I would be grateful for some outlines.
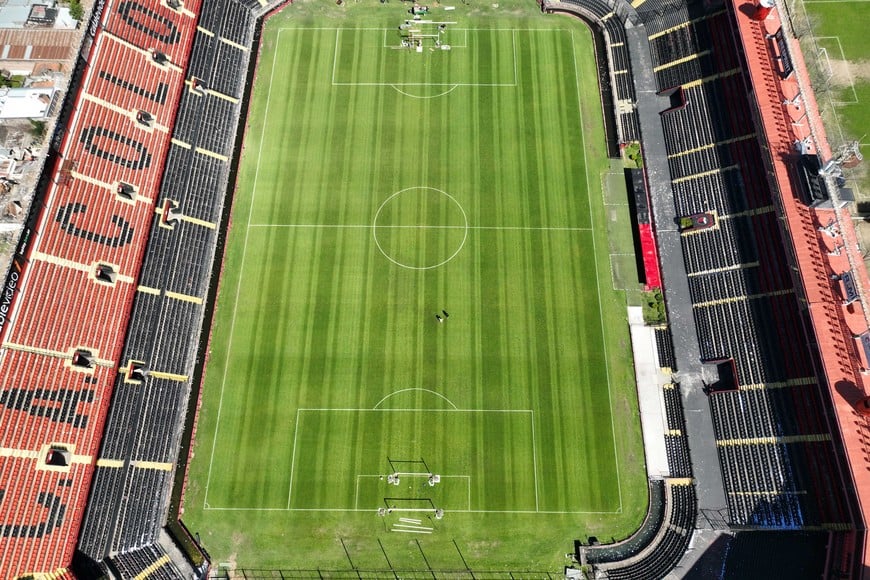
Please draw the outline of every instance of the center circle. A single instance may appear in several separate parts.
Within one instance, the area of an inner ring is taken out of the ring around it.
[[[375,215],[372,226],[373,239],[380,252],[390,261],[400,267],[417,270],[433,269],[446,264],[460,252],[466,241],[468,233],[468,221],[464,209],[454,197],[439,189],[428,187],[410,187],[394,193],[382,202]]]

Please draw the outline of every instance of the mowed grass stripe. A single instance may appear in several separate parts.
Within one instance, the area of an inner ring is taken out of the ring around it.
[[[465,248],[450,262],[432,271],[405,270],[382,257],[368,228],[257,228],[250,230],[244,271],[239,271],[238,251],[230,248],[226,279],[243,280],[209,497],[211,507],[291,507],[353,505],[356,474],[385,472],[388,453],[423,454],[437,471],[456,461],[457,442],[468,442],[467,472],[473,473],[472,504],[491,510],[525,510],[536,503],[548,516],[449,516],[451,534],[465,551],[468,542],[496,541],[508,549],[497,557],[529,562],[524,554],[571,536],[582,516],[560,516],[553,512],[614,511],[619,508],[594,266],[591,231],[471,229]],[[384,199],[406,187],[436,187],[452,194],[466,211],[471,226],[590,228],[575,78],[553,68],[573,68],[571,34],[567,30],[484,33],[468,47],[467,84],[437,98],[412,98],[388,86],[333,86],[330,76],[336,53],[335,30],[293,30],[280,33],[276,110],[263,125],[265,136],[252,224],[367,226]],[[334,533],[340,529],[357,562],[379,562],[359,552],[384,528],[366,514],[304,515],[277,511],[238,520],[247,538],[293,534],[294,551],[275,550],[268,541],[232,549],[251,565],[342,565],[342,554],[333,554]],[[443,80],[460,69],[418,68],[437,54],[365,55],[349,50],[342,76]],[[527,425],[488,418],[447,423],[429,418],[424,409],[447,409],[451,405],[428,391],[434,391],[464,409],[533,409],[536,446]],[[393,231],[385,237],[408,245],[409,259],[424,263],[445,253],[454,242],[445,234]],[[325,416],[297,432],[297,408],[391,409],[421,409],[404,418],[389,410],[378,424],[357,414]],[[433,535],[424,548],[436,567],[457,567],[455,546]],[[453,214],[444,206],[409,208],[400,220],[443,222]],[[382,540],[396,563],[419,564],[419,550],[407,556],[389,534]],[[516,87],[482,87],[474,83],[492,80],[517,66]],[[212,370],[223,366],[210,364],[202,426],[214,408]],[[214,337],[212,362],[228,352],[227,338]],[[238,210],[250,202],[240,194],[232,240],[245,220]],[[485,22],[488,27],[528,25],[507,15],[504,22]],[[365,35],[349,29],[341,41],[361,44]],[[217,531],[220,511],[201,514]],[[433,315],[444,307],[452,314],[441,326]],[[240,170],[240,181],[254,179],[247,161]],[[573,22],[536,19],[572,29]],[[252,119],[249,138],[260,122]]]
[[[491,340],[515,345],[506,349],[507,362],[497,361],[498,366],[506,365],[508,372],[496,381],[488,371],[485,380],[477,385],[484,408],[498,408],[524,404],[538,409],[552,426],[541,426],[541,439],[548,448],[539,450],[544,457],[561,450],[552,444],[554,436],[548,432],[559,430],[554,422],[567,411],[574,421],[595,424],[597,418],[606,417],[606,388],[592,391],[604,406],[594,403],[587,408],[580,406],[576,398],[584,389],[565,389],[561,379],[587,384],[578,362],[572,362],[564,378],[552,362],[556,352],[549,336],[556,332],[557,320],[570,321],[576,309],[583,311],[583,302],[567,308],[563,306],[558,315],[546,312],[545,306],[559,298],[547,292],[541,293],[541,280],[550,279],[546,286],[559,288],[564,296],[575,283],[571,270],[558,281],[553,280],[556,263],[545,268],[540,264],[505,264],[506,273],[494,278],[494,289],[501,289],[501,303],[494,303],[491,297],[467,311],[453,309],[454,317],[448,324],[454,325],[456,316],[480,317],[492,322],[493,312],[500,323],[492,326],[493,332]],[[295,316],[277,315],[272,312],[273,329],[263,329],[264,322],[261,317],[253,331],[261,334],[254,342],[258,364],[270,361],[264,370],[280,368],[278,382],[283,390],[278,400],[274,391],[270,391],[270,400],[247,398],[244,412],[264,416],[265,422],[248,423],[243,427],[255,439],[262,430],[276,438],[272,443],[274,449],[287,449],[290,444],[292,417],[287,411],[299,403],[338,408],[348,403],[346,395],[354,391],[341,387],[341,382],[325,375],[324,360],[346,360],[335,356],[341,345],[317,338],[326,332],[318,331],[310,321],[294,334],[290,343],[281,334],[284,328],[281,318],[292,320]],[[339,279],[325,283],[307,284],[304,277],[319,278],[304,272],[321,271],[340,270],[326,250],[317,250],[324,245],[323,235],[336,236],[334,228],[318,234],[319,230],[280,229],[277,236],[281,241],[277,243],[269,242],[264,250],[265,263],[271,263],[285,252],[285,237],[310,238],[296,255],[301,257],[290,267],[299,290],[309,286],[316,289],[307,294],[290,287],[290,295],[303,295],[303,300],[291,300],[289,310],[301,309],[305,302],[311,310],[330,310],[323,305],[333,303],[332,287],[347,287],[346,281],[353,278],[353,268]],[[431,367],[427,360],[421,360],[420,348],[429,353],[432,348],[426,345],[449,337],[433,335],[433,324],[410,317],[396,308],[393,321],[379,329],[393,357],[405,362],[385,361],[394,383],[382,385],[381,393],[386,394],[413,383],[422,371]],[[474,235],[502,238],[507,235],[527,239],[522,244],[505,242],[504,247],[540,245],[541,238],[554,240],[553,249],[557,255],[581,255],[579,251],[589,240],[589,232],[568,232],[530,233],[525,231],[495,232],[486,231]],[[458,387],[457,392],[447,391],[448,396],[462,403],[463,386],[451,367],[453,361],[445,361],[439,365],[441,373],[427,373],[423,383],[436,388],[446,379]],[[318,385],[330,384],[339,388],[322,389],[321,397],[311,396],[300,403],[286,397],[294,391],[287,386],[298,384],[304,393]],[[352,247],[364,248],[368,240],[365,230],[344,230],[349,241],[355,234],[354,244],[347,243],[340,245],[355,253],[353,261],[359,261],[362,252]],[[504,316],[504,312],[521,312],[538,295],[541,306],[540,313],[532,318],[531,327],[511,315]],[[601,339],[593,323],[580,329],[591,344]],[[564,342],[559,348],[581,352],[585,340],[573,341]],[[525,383],[538,383],[539,389],[530,399],[522,395]],[[395,334],[399,337],[413,335],[414,339],[405,343],[398,339],[392,339],[390,329],[396,327],[409,329]],[[596,474],[600,474],[607,462],[598,460],[593,453],[587,464],[596,466]],[[398,281],[414,288],[414,278],[421,278],[420,274],[409,271],[406,279]],[[566,247],[564,241],[555,244],[556,238],[575,238],[579,236],[585,238]],[[598,428],[597,446],[606,441],[606,429]],[[340,378],[352,374],[347,366],[335,374]],[[283,344],[279,352],[270,354],[270,346],[274,344]],[[431,405],[432,401],[403,402],[411,406],[418,404]],[[255,231],[251,238],[252,247],[256,249],[258,244]],[[262,381],[263,376],[255,376],[250,384],[257,385]],[[276,465],[278,481],[287,478]],[[527,268],[537,272],[537,276],[526,277]],[[587,308],[596,304],[594,299],[585,300]],[[492,244],[485,243],[482,248],[484,255]],[[539,238],[533,245],[528,240],[530,236]],[[560,356],[574,358],[572,351]],[[242,322],[239,328],[243,333],[247,324]],[[601,384],[591,376],[590,384]],[[458,360],[460,369],[468,363]],[[377,377],[372,377],[373,386],[377,386]],[[488,257],[493,259],[493,250],[488,250]],[[243,438],[244,444],[251,444],[252,440]],[[313,264],[316,259],[324,260],[322,264]],[[559,467],[548,463],[548,470]],[[507,447],[506,454],[517,452]],[[346,316],[345,320],[355,320],[354,316]],[[272,293],[281,294],[282,287]],[[250,457],[238,460],[247,463]],[[279,358],[285,363],[275,363]],[[306,254],[314,257],[306,260]]]

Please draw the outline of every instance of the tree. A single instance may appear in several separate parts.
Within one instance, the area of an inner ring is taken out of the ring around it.
[[[667,319],[663,294],[659,288],[643,293],[643,315],[645,323],[649,325],[656,325],[666,323]]]
[[[38,139],[42,139],[45,135],[46,131],[46,121],[39,119],[30,119],[31,126],[30,131],[32,135]]]
[[[82,21],[84,14],[84,9],[82,5],[79,0],[71,0],[69,9],[71,17],[78,21]]]

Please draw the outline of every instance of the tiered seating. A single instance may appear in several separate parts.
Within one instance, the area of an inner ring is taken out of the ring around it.
[[[646,0],[636,8],[638,15],[644,24],[648,35],[652,36],[662,32],[684,24],[690,20],[690,16],[688,12],[685,0]]]
[[[103,33],[117,37],[143,50],[156,50],[166,55],[170,62],[183,68],[188,59],[191,44],[196,31],[196,16],[200,8],[201,0],[189,0],[184,2],[184,11],[171,9],[167,4],[148,0],[138,0],[118,3],[113,10],[104,12],[103,25]]]
[[[834,544],[838,544],[844,540],[843,535],[824,532],[764,531],[766,532],[740,532],[735,534],[728,547],[720,578],[726,579],[767,578],[826,578],[826,551]],[[840,569],[846,571],[846,567]]]
[[[699,87],[690,87],[683,90],[687,106],[673,113],[665,115],[662,118],[667,150],[676,153],[694,149],[720,140],[724,137],[720,131],[717,135],[717,128],[712,126],[707,108],[707,100],[703,90]]]
[[[686,551],[694,529],[697,510],[697,504],[694,486],[684,480],[668,480],[666,484],[666,513],[665,522],[651,544],[637,555],[616,564],[608,564],[599,566],[606,571],[608,578],[630,580],[646,580],[663,578],[676,564]]]
[[[15,451],[0,470],[0,520],[5,530],[0,549],[0,577],[13,577],[24,572],[54,572],[70,563],[117,370],[142,255],[170,139],[170,131],[183,81],[181,73],[195,28],[195,12],[175,12],[156,0],[124,2],[109,1],[103,8],[103,20],[111,30],[111,38],[98,27],[73,110],[45,191],[39,192],[37,225],[28,241],[23,270],[14,270],[9,278],[20,291],[13,305],[16,316],[3,328],[3,353],[0,365],[0,430],[3,448]],[[174,67],[156,68],[150,53],[131,48],[156,49],[171,55]]]
[[[689,453],[688,442],[679,386],[675,385],[668,385],[662,390],[665,407],[665,413],[667,424],[667,430],[665,434],[665,446],[672,477],[692,477],[691,461]]]
[[[626,44],[625,21],[628,10],[621,2],[613,0],[565,0],[559,4],[577,6],[583,16],[592,20],[604,31],[608,62],[613,84],[613,101],[630,104],[622,112],[616,114],[623,142],[640,140],[640,129],[636,113],[633,108],[636,98],[636,93],[632,77],[630,59]],[[610,84],[608,79],[601,79],[601,82]]]
[[[790,464],[785,446],[765,445],[747,445],[720,448],[720,457],[723,467],[723,475],[728,491],[727,497],[730,517],[735,524],[752,526],[786,528],[800,527],[805,523],[797,489],[782,486],[782,482],[794,482],[793,474],[787,468]],[[770,466],[775,469],[758,469],[763,466]]]
[[[657,67],[688,57],[699,52],[699,43],[696,39],[694,26],[690,26],[679,28],[661,36],[655,38],[650,41],[650,47],[653,60],[653,65]]]
[[[745,200],[740,196],[733,195],[737,191],[741,191],[743,187],[741,173],[737,171],[724,171],[705,175],[673,184],[676,210],[681,215],[689,215],[714,211],[721,216],[741,212],[747,209]]]
[[[202,155],[188,156],[183,148],[173,147],[170,151],[166,173],[167,179],[177,183],[184,183],[185,196],[181,199],[174,200],[179,203],[178,210],[183,215],[212,223],[219,221],[220,217],[220,207],[213,203],[215,189],[224,185],[221,181],[221,177],[226,165],[224,162],[209,156]]]
[[[0,522],[5,528],[4,541],[0,543],[0,567],[11,576],[23,570],[53,570],[67,563],[74,547],[76,530],[82,515],[91,473],[92,458],[96,455],[105,412],[107,408],[114,368],[101,366],[76,372],[70,369],[68,359],[12,350],[4,353],[0,370],[0,446],[19,455],[0,459]],[[57,465],[49,465],[49,444],[68,452],[69,456]]]
[[[752,234],[751,223],[748,218],[736,218],[729,220],[719,220],[719,228],[714,228],[683,236],[683,248],[688,273],[694,273],[734,266],[741,263],[757,261],[758,257]]]
[[[246,69],[251,49],[244,49],[252,44],[254,16],[246,11],[237,14],[237,8],[227,8],[223,5],[237,6],[233,1],[213,2],[214,10],[220,10],[225,8],[227,13],[236,14],[232,20],[224,19],[221,14],[201,21],[202,28],[214,34],[199,33],[191,55],[191,76],[204,80],[208,88],[225,95],[239,98],[243,89],[238,72]]]
[[[745,196],[745,204],[747,208],[754,209],[769,207],[770,199],[766,193],[767,189],[765,170],[761,165],[752,161],[758,153],[757,146],[754,139],[744,139],[729,144],[720,151],[720,155],[730,163],[739,165],[743,185],[742,190]]]
[[[724,440],[733,440],[743,438],[762,438],[774,436],[780,433],[778,422],[768,401],[768,391],[758,390],[751,391],[735,391],[719,393],[711,399],[711,404],[714,408],[714,425],[717,439]]]
[[[0,468],[4,481],[0,491],[3,500],[0,504],[0,525],[3,531],[3,540],[0,544],[0,560],[6,570],[57,570],[59,563],[67,563],[75,544],[75,536],[64,532],[75,526],[81,515],[86,494],[83,484],[87,479],[88,465],[74,464],[66,471],[34,470],[34,463],[40,459],[20,457],[0,457]],[[35,544],[40,546],[39,550],[32,549]],[[15,577],[14,573],[3,577]]]
[[[717,148],[708,144],[692,148],[680,153],[680,155],[669,158],[669,166],[672,177],[677,179],[702,173],[706,173],[729,165],[724,164]],[[723,177],[720,173],[703,178],[709,181],[721,181]]]
[[[201,148],[227,156],[231,153],[235,124],[226,124],[225,120],[238,116],[239,105],[219,99],[211,98],[208,103],[207,108],[201,111],[199,122],[198,140]]]
[[[703,22],[706,29],[706,35],[709,40],[702,45],[711,47],[716,63],[716,69],[720,71],[726,71],[741,67],[739,54],[734,48],[733,24],[727,10],[722,9],[707,16]]]
[[[201,12],[199,26],[214,33],[220,37],[240,45],[249,47],[253,32],[251,28],[254,17],[250,9],[232,0],[219,0],[214,2],[205,2]]]
[[[622,129],[623,139],[626,141],[638,141],[641,137],[639,120],[635,111],[620,114],[620,122]]]
[[[67,360],[20,351],[7,351],[2,356],[0,369],[0,447],[35,452],[44,444],[54,442],[74,445],[76,454],[87,456],[96,455],[103,418],[108,407],[114,370],[109,367],[97,366],[84,372],[72,371]]]
[[[632,557],[651,544],[663,524],[666,512],[666,496],[664,479],[648,480],[649,492],[649,506],[647,514],[640,528],[631,537],[620,543],[584,548],[589,562],[593,564],[600,564],[621,561]]]
[[[182,573],[171,561],[163,549],[158,545],[149,545],[141,549],[114,556],[109,559],[109,564],[119,579],[129,580],[145,577],[156,580],[184,580]]]
[[[123,334],[126,324],[126,312],[130,295],[129,282],[120,284],[127,287],[128,291],[121,291],[115,286],[97,283],[91,273],[59,265],[33,260],[30,266],[30,278],[36,285],[46,288],[42,301],[24,301],[18,313],[15,332],[9,337],[10,341],[49,351],[69,353],[77,347],[86,347],[99,357],[108,360],[114,360],[119,354],[121,345],[118,336]],[[46,308],[44,304],[51,304],[52,308]],[[96,271],[95,266],[91,265],[90,269]]]
[[[124,551],[156,542],[165,521],[165,508],[172,481],[171,472],[160,469],[134,467],[127,469],[127,476],[124,487],[118,490],[126,493],[121,499],[116,513],[117,523],[111,551]],[[109,517],[111,511],[104,514]]]
[[[675,209],[680,216],[712,211],[718,215],[717,227],[681,236],[702,359],[734,359],[740,391],[712,394],[711,403],[732,523],[740,525],[793,526],[845,521],[847,512],[827,490],[837,483],[826,479],[837,470],[830,464],[832,451],[823,409],[809,356],[793,287],[759,145],[744,78],[732,34],[731,16],[723,11],[710,15],[700,14],[701,2],[689,7],[656,0],[645,0],[637,9],[651,37],[651,48],[656,66],[686,58],[686,65],[667,66],[657,71],[660,88],[683,84],[686,106],[661,115],[672,180]]]
[[[695,94],[702,94],[710,106],[708,110],[711,117],[718,129],[720,138],[730,138],[754,133],[755,129],[750,109],[739,107],[735,107],[733,102],[746,101],[746,89],[742,75],[736,74],[729,75],[710,80],[694,90]]]
[[[685,84],[712,75],[717,71],[727,71],[739,66],[733,46],[729,44],[728,33],[730,24],[726,11],[722,11],[690,21],[688,25],[677,28],[660,35],[651,37],[650,46],[656,71],[657,87],[662,90]]]
[[[98,98],[112,103],[121,102],[131,111],[143,110],[153,114],[157,124],[166,127],[170,126],[173,120],[174,110],[164,106],[170,103],[176,103],[184,86],[181,82],[182,72],[176,67],[162,66],[150,58],[143,58],[141,52],[111,36],[100,35],[94,49],[94,53],[98,58],[99,67],[89,88],[89,93]],[[130,67],[134,64],[148,71],[148,74],[137,75],[135,81],[130,76]]]
[[[721,443],[719,449],[724,478],[729,491],[728,500],[732,521],[737,524],[780,527],[802,525],[806,520],[826,522],[841,516],[843,509],[836,494],[826,494],[819,498],[808,494],[809,489],[825,489],[837,483],[828,480],[836,470],[831,459],[824,418],[815,411],[821,404],[815,383],[810,383],[799,387],[792,388],[745,390],[718,393],[711,398],[716,436]],[[807,441],[791,442],[788,438],[814,432]]]
[[[206,3],[200,26],[210,33],[198,33],[191,54],[191,75],[203,83],[204,90],[183,92],[173,137],[176,141],[167,156],[165,176],[159,197],[162,217],[152,223],[139,283],[150,290],[136,293],[129,332],[121,360],[124,365],[135,360],[142,370],[135,378],[129,372],[118,378],[101,454],[108,464],[98,467],[78,549],[96,560],[114,552],[124,553],[153,543],[165,521],[172,476],[178,457],[182,429],[191,391],[190,377],[195,363],[206,295],[210,284],[219,227],[222,219],[231,157],[239,119],[250,50],[236,45],[252,43],[254,22],[252,14],[233,0],[219,0]]]
[[[763,366],[763,354],[758,342],[759,330],[757,325],[759,321],[753,317],[754,311],[746,301],[739,301],[695,309],[695,318],[699,335],[704,338],[700,341],[702,359],[707,360],[719,360],[734,357],[737,370],[737,377],[741,384],[757,384],[774,380],[768,369]],[[746,316],[742,319],[736,319],[735,316]]]
[[[697,40],[695,27],[690,26],[677,29],[667,34],[654,38],[650,43],[656,75],[656,81],[659,91],[679,86],[711,74],[715,68],[709,50],[703,50],[699,47],[704,45],[703,40]]]
[[[762,291],[759,272],[757,268],[746,268],[744,269],[730,270],[692,277],[689,278],[689,288],[693,303],[704,303],[724,300],[736,297],[758,294]]]
[[[676,361],[674,355],[674,350],[672,338],[670,332],[667,328],[655,328],[655,337],[660,367],[676,370]]]

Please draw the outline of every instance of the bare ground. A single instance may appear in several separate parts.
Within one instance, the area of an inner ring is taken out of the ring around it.
[[[837,86],[846,87],[850,86],[854,82],[870,80],[870,60],[852,61],[837,59],[830,59],[830,63],[833,75],[832,82]]]

